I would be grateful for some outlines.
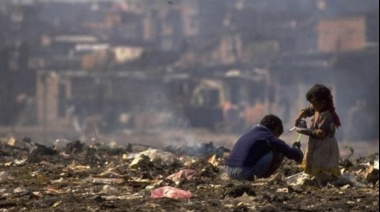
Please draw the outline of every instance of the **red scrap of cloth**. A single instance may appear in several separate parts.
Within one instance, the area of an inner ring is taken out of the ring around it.
[[[163,198],[165,197],[175,199],[188,199],[192,197],[192,196],[191,192],[182,190],[174,187],[168,186],[164,186],[151,191],[151,197],[154,198]]]
[[[185,169],[183,170],[182,170],[167,177],[166,179],[173,180],[171,181],[175,182],[183,180],[191,180],[194,175],[196,174],[196,171],[191,169]]]

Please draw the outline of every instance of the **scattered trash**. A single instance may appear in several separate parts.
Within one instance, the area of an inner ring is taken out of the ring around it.
[[[304,181],[311,178],[311,176],[303,172],[300,172],[296,174],[291,176],[286,177],[285,180],[287,184],[292,186],[297,185],[303,185]]]
[[[23,150],[29,150],[31,148],[30,139],[28,138],[22,140],[24,141],[20,141],[13,137],[9,137],[7,141],[7,145],[12,146],[10,147],[17,148]]]
[[[342,176],[336,179],[327,174],[314,177],[303,173],[298,165],[289,160],[284,160],[282,168],[269,178],[259,178],[252,182],[244,182],[232,180],[227,176],[223,163],[228,152],[225,148],[215,147],[212,142],[198,145],[178,147],[175,152],[159,149],[149,148],[139,152],[137,148],[129,149],[118,147],[114,142],[109,145],[98,143],[88,145],[79,141],[62,140],[51,146],[34,143],[29,139],[20,140],[21,144],[25,143],[25,148],[19,148],[8,144],[8,139],[1,139],[0,176],[0,208],[19,212],[26,207],[32,207],[37,210],[63,210],[74,203],[76,209],[83,208],[94,211],[104,209],[122,208],[126,210],[170,210],[176,206],[188,211],[195,211],[199,205],[206,206],[208,211],[230,210],[235,211],[263,211],[268,210],[281,211],[285,210],[290,211],[306,210],[325,211],[335,207],[325,201],[348,205],[353,210],[377,210],[378,200],[378,154],[354,159],[348,155],[346,163],[340,163]],[[175,201],[167,199],[191,199],[191,201]],[[349,154],[351,149],[345,148]]]
[[[349,167],[353,166],[353,163],[349,160],[352,155],[353,157],[354,153],[354,149],[352,147],[348,146],[345,146],[340,149],[340,162],[339,162],[341,166],[345,167]],[[346,158],[344,159],[341,158],[343,157],[346,156]],[[347,151],[348,149],[348,153]]]
[[[61,139],[56,139],[53,145],[56,149],[56,150],[65,151],[65,149],[67,145],[68,144],[72,142],[68,140],[63,138],[59,138]]]
[[[374,169],[379,170],[379,156],[377,155],[374,161],[374,166],[373,164]]]
[[[7,171],[3,171],[1,172],[0,173],[0,182],[5,181],[12,179],[15,179],[11,176],[10,175]]]
[[[379,181],[379,169],[376,169],[374,165],[370,165],[365,172],[365,179],[370,183],[374,184]]]
[[[166,179],[168,179],[176,183],[177,184],[182,181],[185,180],[191,180],[194,176],[196,173],[196,171],[194,170],[188,169],[184,169],[167,177]]]
[[[103,184],[110,185],[121,184],[125,181],[123,179],[111,178],[94,178],[92,181],[93,184]]]
[[[147,156],[151,162],[153,162],[158,161],[162,163],[162,165],[170,166],[178,162],[178,157],[175,155],[169,152],[167,152],[157,149],[148,149],[139,153],[129,154],[127,158],[129,159],[134,158],[141,158],[141,155]]]
[[[369,186],[362,182],[361,182],[358,180],[353,172],[346,172],[338,179],[332,183],[333,185],[338,186],[343,186],[348,184],[352,186],[353,187],[362,188],[369,187]]]
[[[174,187],[169,186],[165,186],[156,189],[151,192],[151,197],[154,198],[162,198],[164,197],[176,199],[188,199],[192,197],[192,196],[191,192],[182,190]]]
[[[208,163],[209,163],[214,166],[219,166],[220,165],[220,161],[218,160],[217,155],[213,155],[213,156],[209,158]]]
[[[279,193],[288,193],[289,191],[289,189],[287,188],[279,188],[279,190],[278,188],[276,192]]]
[[[138,156],[134,158],[129,167],[132,168],[147,167],[151,167],[152,165],[152,163],[149,157],[143,154],[142,154],[138,155]]]
[[[116,187],[113,187],[109,185],[104,185],[102,189],[99,193],[99,194],[110,195],[119,195],[120,193]]]

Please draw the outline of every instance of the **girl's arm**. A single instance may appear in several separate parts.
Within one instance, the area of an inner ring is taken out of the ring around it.
[[[297,116],[295,120],[295,126],[297,126],[297,125],[301,119],[313,116],[315,112],[313,108],[312,109],[312,105],[311,105],[307,107],[302,109],[301,110]]]
[[[334,134],[335,130],[335,128],[334,119],[332,115],[327,115],[329,116],[321,117],[320,118],[320,119],[316,129],[298,129],[297,132],[312,137],[320,139],[323,139]]]

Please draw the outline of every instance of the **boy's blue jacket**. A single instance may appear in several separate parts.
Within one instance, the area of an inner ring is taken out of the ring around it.
[[[293,159],[298,162],[301,162],[303,158],[303,152],[296,148],[292,148],[283,141],[275,136],[273,134],[268,128],[262,125],[258,125],[240,137],[234,145],[232,150],[228,158],[225,162],[225,165],[229,166],[238,167],[253,167],[264,155],[270,151],[275,150],[285,155],[288,159]]]

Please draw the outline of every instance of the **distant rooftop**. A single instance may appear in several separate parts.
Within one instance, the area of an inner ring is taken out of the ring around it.
[[[98,41],[96,37],[95,36],[87,35],[61,35],[57,36],[53,39],[57,42],[74,42],[72,43],[80,42],[84,42],[91,43],[96,42]]]

